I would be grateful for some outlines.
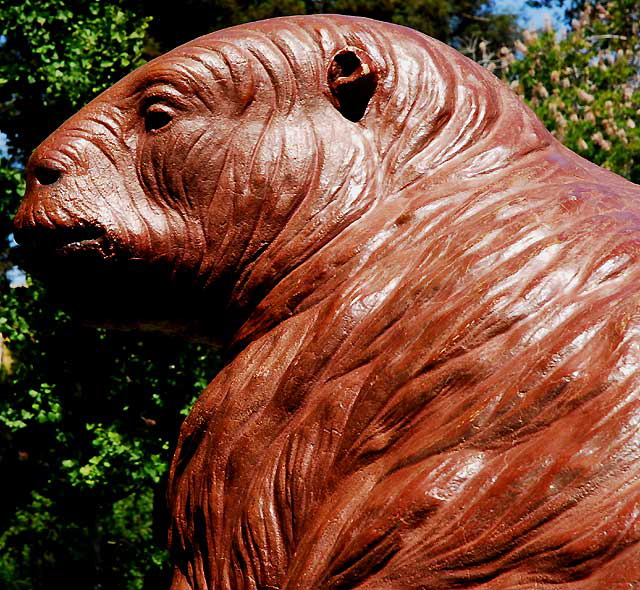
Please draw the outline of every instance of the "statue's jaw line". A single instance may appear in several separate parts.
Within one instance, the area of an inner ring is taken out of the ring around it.
[[[90,227],[70,228],[60,227],[50,228],[39,228],[17,234],[16,239],[19,245],[17,253],[20,261],[25,263],[27,270],[31,266],[38,266],[38,261],[60,258],[79,253],[94,252],[99,251],[104,255],[107,248],[106,231],[100,227]]]

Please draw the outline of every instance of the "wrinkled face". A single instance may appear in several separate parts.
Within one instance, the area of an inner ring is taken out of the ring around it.
[[[330,76],[321,83],[313,80],[305,87],[298,84],[295,97],[303,106],[279,99],[266,67],[256,68],[249,53],[225,43],[223,48],[188,45],[149,63],[111,88],[70,119],[35,151],[29,163],[27,194],[16,216],[16,238],[23,248],[27,268],[45,278],[59,298],[91,320],[125,326],[194,331],[203,318],[202,306],[210,308],[227,299],[239,275],[282,230],[283,225],[311,192],[322,195],[332,183],[348,176],[347,164],[353,165],[352,148],[341,146],[337,138],[352,138],[342,127],[353,126],[354,115],[339,113],[351,80],[370,97],[376,85],[370,67],[362,64],[356,51],[341,52],[328,67]],[[310,218],[317,213],[317,205],[308,206]],[[320,126],[324,136],[320,142],[316,136]],[[215,300],[208,291],[215,284]]]
[[[70,119],[38,148],[29,161],[27,194],[16,218],[17,238],[24,248],[27,267],[48,280],[60,298],[87,312],[89,316],[136,317],[136,323],[154,322],[167,314],[159,307],[187,310],[184,305],[195,296],[211,228],[204,223],[210,216],[211,188],[218,182],[227,145],[244,104],[228,98],[228,84],[211,85],[207,68],[186,57],[161,58],[125,78]]]

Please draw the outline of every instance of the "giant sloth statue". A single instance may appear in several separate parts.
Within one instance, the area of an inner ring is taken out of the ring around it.
[[[29,160],[27,195],[16,217],[17,235],[35,272],[49,278],[53,292],[89,321],[178,332],[221,344],[227,365],[203,393],[182,428],[169,482],[174,589],[403,590],[592,590],[640,588],[640,188],[564,149],[507,87],[456,51],[407,28],[344,16],[304,16],[254,23],[203,36],[140,68],[94,100],[46,140]]]

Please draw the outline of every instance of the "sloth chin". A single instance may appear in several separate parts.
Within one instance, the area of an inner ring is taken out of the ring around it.
[[[220,336],[229,330],[223,326],[222,314],[209,318],[213,302],[203,295],[202,291],[193,287],[192,277],[186,276],[161,263],[151,264],[141,258],[132,258],[114,251],[104,233],[96,231],[67,232],[60,236],[46,235],[27,241],[23,235],[18,236],[20,244],[12,254],[13,262],[44,283],[46,299],[55,306],[63,308],[84,324],[121,330],[152,331],[175,335],[219,347],[227,340]]]

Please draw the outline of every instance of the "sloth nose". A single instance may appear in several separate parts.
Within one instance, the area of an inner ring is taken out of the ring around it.
[[[68,157],[59,150],[57,145],[45,147],[41,145],[34,152],[28,162],[26,170],[27,179],[33,182],[32,186],[50,186],[55,184],[63,177],[69,166]]]
[[[33,173],[37,181],[41,185],[51,185],[56,183],[62,176],[62,170],[55,164],[47,162],[36,165],[33,169]]]
[[[32,155],[27,165],[26,171],[27,181],[27,191],[14,219],[14,234],[17,242],[23,244],[28,241],[28,235],[31,230],[39,226],[47,227],[51,226],[50,213],[58,207],[54,192],[45,188],[55,185],[64,175],[68,170],[62,154],[52,150],[37,149]]]

